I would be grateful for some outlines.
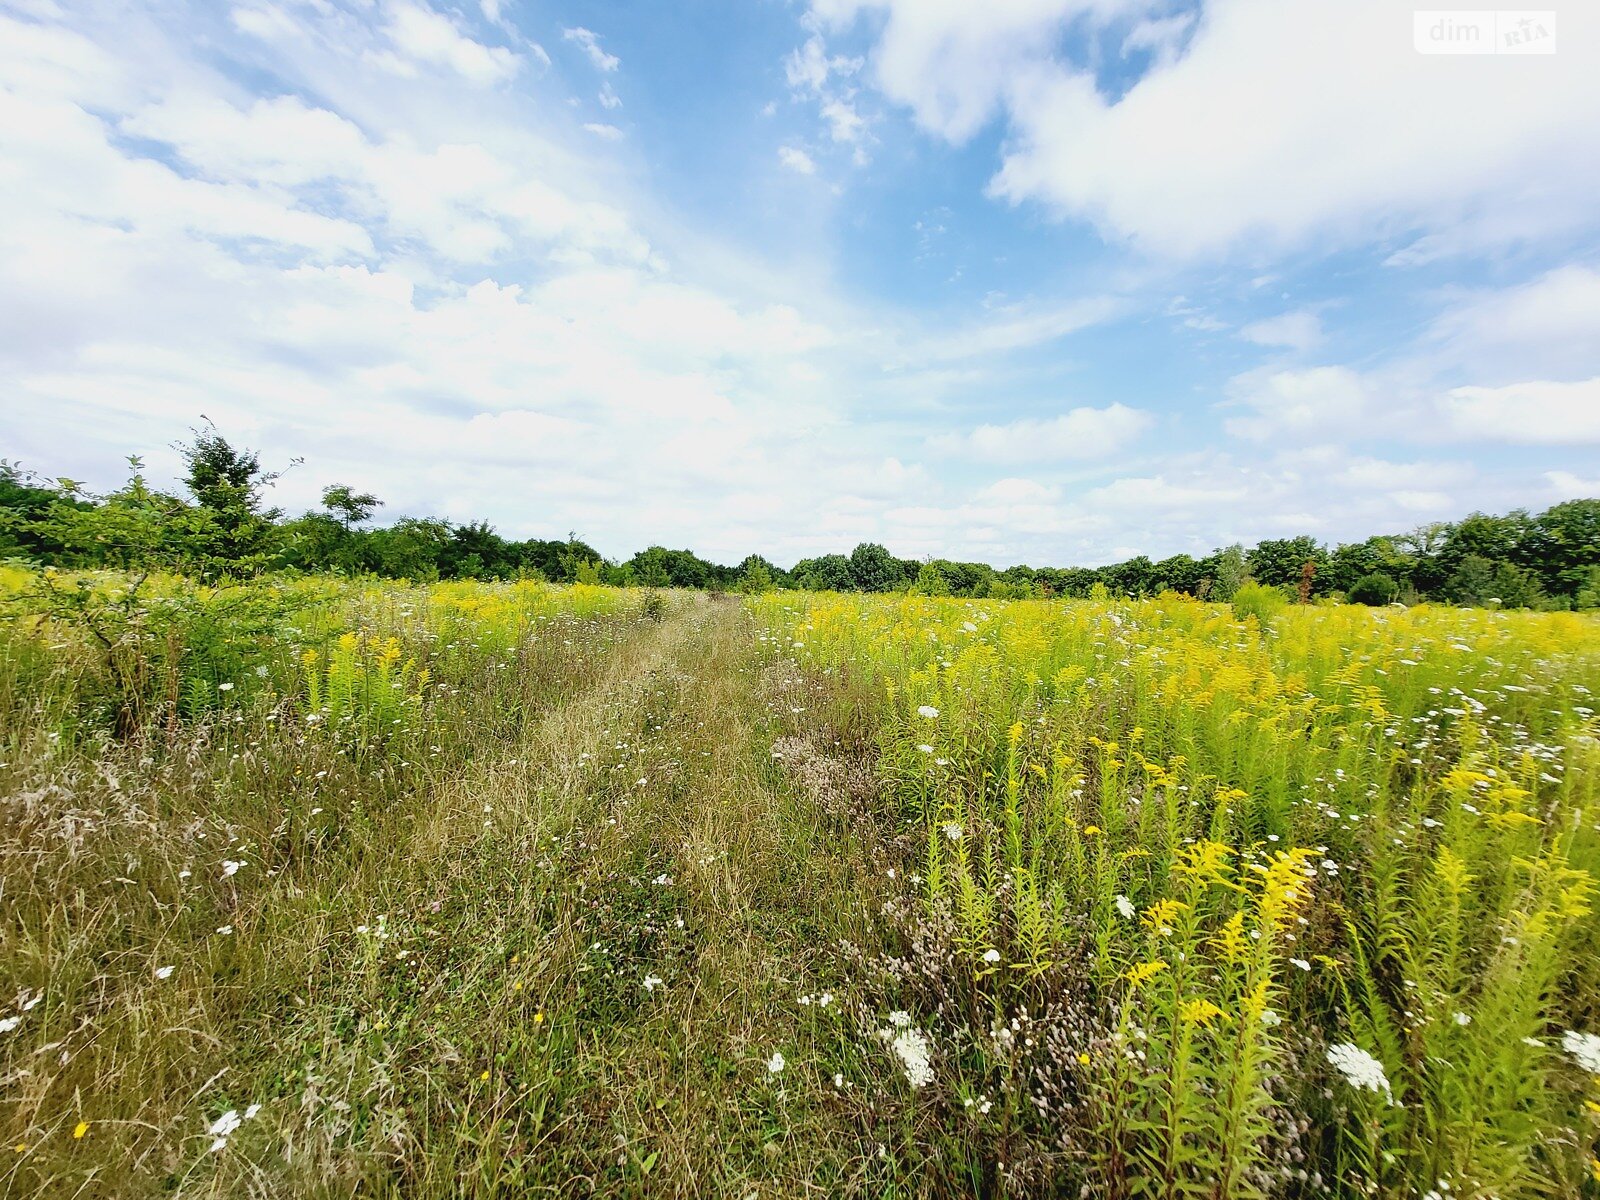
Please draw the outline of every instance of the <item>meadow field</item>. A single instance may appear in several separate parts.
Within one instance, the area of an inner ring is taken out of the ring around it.
[[[23,1197],[945,1196],[1534,1198],[1600,1195],[1600,794],[1600,617],[1580,614],[1152,599],[978,600],[782,591],[746,597],[527,582],[414,585],[312,576],[208,587],[178,577],[0,570],[0,1195]]]

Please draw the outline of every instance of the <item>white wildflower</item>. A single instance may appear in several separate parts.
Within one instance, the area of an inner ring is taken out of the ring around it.
[[[1308,960],[1290,957],[1289,962],[1300,970],[1309,972],[1311,969],[1311,964]]]
[[[656,987],[664,985],[664,980],[658,976],[651,974],[647,974],[643,980],[643,986],[647,992],[653,992]]]
[[[1600,1035],[1568,1030],[1563,1034],[1562,1043],[1564,1050],[1589,1074],[1600,1075]]]
[[[784,1057],[780,1051],[775,1051],[767,1062],[766,1065],[768,1072],[775,1075],[782,1072],[786,1064]]]
[[[218,683],[218,690],[224,692],[232,690],[235,685],[231,682]]]
[[[939,711],[936,707],[929,705],[922,705],[917,710],[918,714],[924,718],[929,719],[936,719],[939,715]]]
[[[1454,1022],[1459,1026],[1464,1027],[1471,1024],[1472,1019],[1470,1015],[1458,1011],[1453,1016]]]
[[[947,839],[953,842],[960,841],[964,835],[964,828],[960,823],[953,821],[943,823],[942,830]]]
[[[155,977],[160,980],[164,980],[170,977],[174,973],[175,965],[167,965],[159,968],[155,971]]]
[[[992,964],[1000,961],[1001,955],[997,949],[991,948],[986,950],[982,957],[984,962]]]
[[[912,1024],[912,1019],[908,1013],[902,1010],[896,1010],[890,1014],[888,1018],[890,1025],[896,1028],[901,1029],[909,1028]]]
[[[1120,915],[1126,919],[1132,919],[1136,913],[1136,909],[1130,899],[1124,895],[1118,894],[1115,899],[1115,905]]]
[[[237,873],[238,870],[247,864],[245,861],[225,860],[221,864],[224,878],[230,877]]]
[[[925,754],[934,754],[934,746],[924,743],[916,745],[917,750]]]
[[[1329,1047],[1327,1053],[1327,1060],[1342,1073],[1353,1087],[1389,1094],[1390,1086],[1382,1063],[1372,1055],[1351,1043],[1342,1043]]]
[[[890,1042],[890,1047],[900,1060],[909,1085],[915,1090],[933,1081],[934,1074],[930,1062],[931,1048],[925,1034],[914,1028],[905,1028]]]

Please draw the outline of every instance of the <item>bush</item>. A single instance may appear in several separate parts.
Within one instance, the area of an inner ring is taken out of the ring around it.
[[[1267,627],[1272,617],[1286,606],[1287,600],[1283,593],[1277,588],[1250,581],[1237,588],[1232,600],[1232,610],[1236,619],[1243,621],[1252,615],[1263,630]]]
[[[1373,606],[1382,606],[1392,603],[1399,594],[1399,585],[1390,575],[1380,572],[1374,572],[1361,577],[1351,587],[1347,596],[1349,603]]]

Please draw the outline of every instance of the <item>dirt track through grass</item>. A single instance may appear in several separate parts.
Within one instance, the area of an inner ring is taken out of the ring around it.
[[[306,761],[291,776],[240,783],[237,811],[219,812],[217,747],[199,746],[182,781],[130,760],[118,785],[74,768],[59,783],[78,811],[101,807],[107,815],[68,851],[12,846],[10,873],[26,851],[63,881],[93,879],[77,908],[22,913],[5,949],[14,966],[30,955],[51,1005],[71,1009],[92,986],[103,998],[53,1069],[12,1072],[10,1116],[20,1146],[0,1179],[0,1195],[427,1196],[570,1194],[719,1196],[837,1194],[859,1183],[869,1152],[847,1107],[829,1103],[827,1076],[803,1061],[800,995],[838,986],[838,939],[870,937],[871,869],[857,831],[773,767],[772,743],[804,722],[799,681],[762,663],[743,606],[681,597],[660,622],[631,621],[620,631],[575,630],[558,658],[539,664],[567,681],[459,764],[439,763],[388,808],[343,812],[333,842],[295,851],[293,834],[309,807],[273,797],[317,774]],[[249,865],[203,898],[172,882],[205,846],[193,834],[221,824]],[[155,917],[101,875],[160,874]],[[138,828],[137,868],[115,813],[147,813],[161,787],[180,797]],[[216,1154],[205,1131],[221,1110],[262,1107]],[[114,942],[125,947],[113,982],[100,970]],[[156,960],[177,963],[172,978],[151,979]],[[65,923],[79,930],[69,945],[51,932]],[[793,1065],[770,1071],[775,1052]]]

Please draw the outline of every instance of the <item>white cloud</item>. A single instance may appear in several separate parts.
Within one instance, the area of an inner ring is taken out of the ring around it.
[[[620,61],[617,57],[606,52],[600,47],[598,35],[584,27],[563,28],[563,39],[577,44],[583,51],[593,66],[601,72],[613,72],[619,67]]]
[[[1462,387],[1451,390],[1439,404],[1450,431],[1459,437],[1529,445],[1592,445],[1600,442],[1600,376],[1576,382],[1533,381],[1497,387]]]
[[[621,107],[623,102],[611,85],[609,81],[604,81],[598,95],[598,100],[602,107],[608,110],[614,110]]]
[[[886,19],[869,63],[873,79],[888,97],[911,108],[920,125],[954,141],[965,141],[997,113],[1014,77],[1028,65],[1046,60],[1059,35],[1074,20],[1087,15],[1103,17],[1157,7],[1155,0],[1006,0],[983,4],[936,2],[925,0],[812,0],[812,13],[824,25],[835,29],[850,25],[863,12],[880,12]]]
[[[834,142],[855,143],[861,138],[864,128],[864,122],[851,104],[845,101],[834,99],[822,103],[821,114],[829,125]]]
[[[1023,419],[1003,424],[984,424],[963,435],[940,435],[930,439],[930,446],[941,453],[989,462],[1014,462],[1101,459],[1121,452],[1153,426],[1153,420],[1149,414],[1117,403],[1104,408],[1078,407],[1052,418]]]
[[[1600,270],[1575,264],[1553,269],[1522,284],[1507,288],[1469,292],[1455,299],[1432,324],[1427,341],[1438,356],[1493,374],[1526,377],[1559,373],[1571,377],[1600,372]]]
[[[1557,502],[1577,498],[1593,498],[1600,497],[1600,477],[1590,478],[1581,477],[1567,471],[1553,471],[1545,473],[1545,478],[1549,483],[1551,499]]]
[[[921,0],[812,0],[816,19],[837,28],[869,8],[886,16],[872,54],[872,79],[887,97],[908,107],[923,127],[959,143],[1003,112],[1010,132],[993,194],[1016,201],[1037,201],[1153,253],[1182,257],[1244,252],[1260,256],[1311,243],[1323,248],[1391,236],[1471,230],[1464,244],[1502,244],[1508,236],[1553,236],[1595,226],[1591,198],[1600,188],[1600,158],[1589,152],[1600,117],[1600,75],[1581,53],[1528,58],[1419,56],[1392,0],[1284,4],[1269,0],[1210,0],[1183,54],[1160,60],[1115,100],[1098,92],[1092,70],[1056,52],[1062,34],[1074,20],[1092,27],[1164,11],[1166,4],[1083,0],[1016,0],[980,5],[934,4]],[[1590,40],[1600,32],[1600,9],[1563,11],[1563,38]]]
[[[1228,418],[1223,425],[1230,434],[1258,441],[1300,441],[1347,437],[1374,430],[1376,395],[1367,377],[1345,366],[1321,366],[1300,370],[1270,370],[1250,372],[1236,377],[1228,385],[1232,404],[1248,410],[1248,416]]]
[[[1132,51],[1148,51],[1159,60],[1169,60],[1176,54],[1184,37],[1195,24],[1195,13],[1179,13],[1170,17],[1146,18],[1138,21],[1123,40],[1123,52],[1125,56]]]
[[[1284,347],[1303,352],[1320,343],[1323,335],[1319,316],[1310,311],[1301,310],[1258,321],[1243,327],[1239,333],[1247,340],[1263,346]]]
[[[912,361],[948,361],[1010,351],[1045,344],[1117,318],[1128,311],[1128,301],[1119,297],[1106,295],[1086,297],[1051,307],[1030,308],[1018,305],[999,309],[995,318],[964,328],[944,331],[937,336],[918,341],[912,349]]]
[[[826,83],[829,75],[829,67],[824,43],[821,37],[813,36],[785,59],[785,71],[787,82],[791,88],[820,91]]]
[[[814,160],[805,151],[795,147],[786,145],[779,148],[778,157],[783,166],[802,174],[809,175],[815,174],[816,166]]]
[[[621,129],[613,125],[601,123],[585,123],[583,127],[586,131],[604,140],[615,141],[621,139],[624,135]]]
[[[424,63],[448,67],[476,84],[486,85],[504,81],[515,75],[522,64],[519,56],[504,47],[488,47],[464,35],[450,19],[428,8],[412,3],[393,3],[391,7],[389,33],[399,57],[385,62],[404,73],[410,64]]]

